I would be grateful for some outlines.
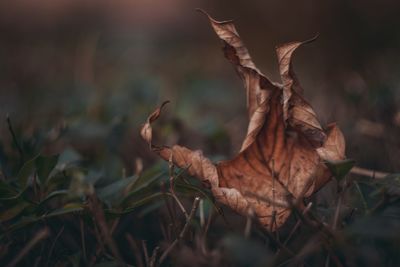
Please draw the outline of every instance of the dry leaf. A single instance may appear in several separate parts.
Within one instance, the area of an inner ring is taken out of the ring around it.
[[[331,173],[322,161],[344,159],[345,143],[343,136],[338,127],[333,124],[328,126],[325,132],[321,126],[313,109],[302,96],[303,91],[293,71],[292,62],[292,54],[300,46],[307,42],[295,42],[279,46],[277,50],[280,72],[283,84],[273,83],[257,69],[235,28],[232,21],[217,22],[204,12],[208,17],[212,27],[223,43],[223,50],[226,58],[233,64],[242,80],[246,89],[249,124],[246,136],[239,153],[235,158],[215,164],[203,156],[202,151],[193,151],[182,146],[162,147],[152,145],[152,132],[151,123],[158,118],[165,103],[149,116],[142,128],[141,135],[156,153],[166,161],[172,159],[173,163],[182,168],[188,168],[189,173],[210,184],[211,190],[217,200],[243,215],[254,214],[262,226],[270,230],[276,230],[285,222],[291,211],[291,201],[301,200],[315,192],[331,178]]]

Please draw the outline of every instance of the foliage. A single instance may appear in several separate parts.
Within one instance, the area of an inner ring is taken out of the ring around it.
[[[123,137],[128,131],[122,119],[104,124],[79,118],[70,122],[67,129],[55,127],[48,132],[38,130],[27,139],[18,128],[15,132],[9,118],[7,126],[12,139],[0,141],[0,263],[5,266],[324,266],[400,266],[398,247],[400,240],[400,175],[392,174],[381,179],[357,176],[349,173],[355,162],[349,160],[325,162],[329,169],[336,177],[313,195],[290,206],[290,217],[277,231],[271,231],[260,226],[253,214],[238,215],[216,202],[208,184],[203,184],[190,175],[189,165],[178,170],[172,163],[156,163],[152,157],[143,158],[146,167],[143,171],[139,163],[135,169],[125,162],[126,156],[115,151],[117,146],[126,146],[126,141]],[[95,139],[102,134],[106,135],[105,142],[95,140],[96,147],[82,148],[88,140]],[[82,143],[67,142],[75,134]],[[146,150],[141,142],[134,143],[138,150]],[[171,128],[163,127],[161,133],[171,133]],[[59,139],[66,143],[60,147]],[[108,114],[102,110],[94,110],[100,113]],[[104,152],[97,147],[107,147]],[[135,115],[136,122],[142,120]],[[63,138],[66,131],[70,136]]]
[[[399,241],[400,192],[399,175],[390,175],[382,179],[359,177],[346,174],[349,170],[349,161],[328,163],[330,167],[337,176],[337,182],[332,181],[314,196],[306,201],[306,206],[301,210],[296,206],[292,207],[293,215],[279,231],[272,232],[260,227],[250,214],[246,219],[216,204],[209,190],[196,180],[189,177],[186,169],[175,169],[172,165],[156,164],[142,172],[128,177],[106,177],[107,171],[99,171],[94,164],[88,164],[79,153],[71,148],[67,148],[58,155],[51,156],[40,153],[27,160],[15,172],[3,176],[0,183],[1,261],[9,266],[21,265],[53,266],[188,266],[296,266],[300,265],[311,266],[325,264],[344,266],[368,266],[381,265],[394,266],[400,263],[396,248]]]

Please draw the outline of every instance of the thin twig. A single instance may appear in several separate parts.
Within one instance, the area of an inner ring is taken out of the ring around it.
[[[175,201],[178,205],[178,206],[184,215],[186,219],[186,221],[189,217],[189,216],[185,209],[183,205],[178,198],[174,192],[175,191],[171,191],[171,195]]]
[[[332,230],[335,231],[338,225],[340,215],[340,211],[342,204],[343,198],[346,191],[350,185],[347,180],[347,177],[345,177],[343,181],[343,184],[339,183],[338,184],[338,190],[339,194],[336,208],[332,225]]]
[[[43,228],[45,229],[40,230],[28,243],[17,255],[7,266],[8,267],[13,267],[17,265],[19,261],[23,259],[26,255],[36,244],[45,239],[50,235],[48,228]]]
[[[183,214],[185,215],[187,221],[188,217],[188,214],[185,209],[183,205],[178,198],[175,193],[174,187],[174,183],[175,179],[174,172],[175,168],[172,159],[172,152],[169,159],[169,174],[170,186],[169,190],[176,203],[177,203]]]
[[[160,228],[162,235],[166,241],[167,240],[170,241],[171,239],[168,233],[167,232],[164,222],[161,219],[159,222]]]
[[[274,207],[285,208],[290,208],[290,203],[281,201],[280,202],[276,201],[275,202],[270,198],[267,196],[261,196],[250,191],[245,191],[243,194],[245,195],[243,196],[255,198],[260,201],[265,202],[271,205],[272,205],[272,203],[276,206]]]
[[[369,208],[363,193],[358,183],[359,182],[353,181],[354,184],[359,194],[360,194],[361,200],[362,201],[365,212],[367,213],[369,212]]]
[[[144,267],[142,256],[142,255],[139,248],[137,244],[130,234],[126,234],[126,238],[130,246],[131,247],[135,257],[136,266],[139,267]]]
[[[113,255],[121,266],[125,265],[119,252],[117,246],[114,241],[108,227],[105,217],[104,212],[95,194],[91,194],[90,196],[89,194],[89,208],[95,220],[95,224],[98,225],[100,233],[106,242],[111,251]]]
[[[51,257],[53,251],[56,243],[63,232],[65,227],[63,226],[56,236],[50,249],[48,254],[48,258],[45,266],[47,267],[49,264]]]
[[[116,218],[113,222],[111,228],[110,233],[112,236],[117,227],[121,217],[117,217],[119,218]]]
[[[332,230],[336,230],[338,224],[340,212],[340,210],[342,203],[343,195],[341,192],[338,199],[338,201],[335,212],[334,217],[332,224]]]
[[[142,240],[142,246],[145,259],[146,265],[147,266],[149,266],[150,262],[148,251],[147,247],[147,243],[146,240]]]
[[[330,256],[329,253],[326,259],[325,266],[325,267],[329,267],[330,265]]]
[[[13,141],[20,155],[20,159],[22,165],[24,161],[24,154],[22,149],[18,141],[15,133],[12,126],[11,120],[9,114],[7,114],[6,117],[7,122],[8,126],[8,128],[12,136]]]
[[[201,228],[203,228],[205,224],[204,208],[204,201],[202,198],[199,203],[199,208],[200,224]]]
[[[368,169],[354,166],[350,171],[350,173],[357,175],[364,176],[377,179],[382,179],[389,175],[391,173],[382,172]]]
[[[203,255],[207,255],[208,252],[206,240],[208,231],[211,224],[213,212],[215,210],[211,209],[207,219],[207,223],[205,225],[202,229],[202,233],[199,235],[199,239],[201,250],[203,253]]]
[[[298,228],[301,224],[302,221],[300,219],[298,220],[297,221],[295,225],[292,229],[285,241],[284,240],[283,245],[286,245],[288,242],[292,237]],[[312,202],[310,202],[302,212],[304,216],[305,215],[306,215],[312,206]]]
[[[84,227],[83,219],[81,217],[80,219],[80,228],[81,236],[81,240],[83,255],[85,262],[87,261],[86,246],[85,242]]]
[[[343,267],[343,265],[338,257],[332,249],[327,244],[323,244],[324,248],[328,251],[329,255],[329,256],[335,263],[337,267]]]
[[[99,255],[101,251],[105,252],[105,245],[101,236],[100,230],[99,229],[97,225],[98,224],[94,224],[94,234],[98,243],[98,249],[96,251],[96,255],[94,256],[98,256]]]
[[[159,260],[159,264],[160,264],[165,260],[168,255],[175,247],[184,236],[189,227],[190,223],[192,220],[198,207],[200,199],[199,197],[196,197],[193,203],[191,211],[187,220],[182,230],[179,235],[169,247],[164,251]]]
[[[283,250],[288,254],[293,257],[293,256],[297,255],[296,254],[274,237],[272,233],[268,231],[265,231],[265,232],[270,239],[270,240],[274,242],[274,243],[279,249]]]
[[[215,210],[211,209],[209,214],[208,217],[207,223],[204,230],[204,236],[208,235],[207,234],[212,221],[213,216],[212,218],[213,212]]]
[[[177,230],[178,228],[175,222],[176,221],[175,214],[172,210],[172,205],[169,200],[167,196],[168,196],[168,193],[166,191],[166,187],[164,181],[161,185],[161,189],[163,198],[166,204],[168,213],[171,221],[172,229],[176,237],[178,234]],[[170,230],[169,232],[171,232]]]
[[[152,255],[150,259],[149,267],[154,267],[156,263],[156,259],[159,249],[158,245],[153,251]]]
[[[249,238],[251,232],[252,224],[252,220],[254,216],[254,213],[252,209],[250,209],[247,216],[246,217],[246,223],[244,231],[244,236],[246,239]]]
[[[331,229],[321,222],[317,217],[312,214],[312,212],[308,212],[307,217],[310,217],[311,220],[310,220],[304,216],[301,211],[300,213],[294,205],[293,208],[297,213],[302,221],[305,222],[305,225],[310,227],[315,230],[319,231],[320,236],[324,242],[322,244],[325,249],[329,252],[332,259],[336,264],[338,266],[343,266],[338,258],[332,249],[327,245],[330,241],[330,240],[335,238],[335,236]]]

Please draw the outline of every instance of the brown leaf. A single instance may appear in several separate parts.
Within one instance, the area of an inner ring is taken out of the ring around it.
[[[223,50],[226,58],[235,66],[236,70],[243,82],[247,97],[247,104],[248,114],[250,122],[248,128],[246,137],[242,144],[241,151],[247,148],[254,140],[264,121],[266,113],[268,112],[268,105],[265,105],[265,102],[271,93],[278,85],[273,83],[258,70],[253,62],[236,29],[232,21],[225,21],[219,22],[214,20],[205,12],[199,9],[199,11],[205,14],[208,18],[214,30],[223,42]]]
[[[323,130],[312,107],[303,99],[301,86],[294,74],[291,59],[296,48],[309,41],[290,43],[277,48],[279,63],[283,84],[273,83],[257,69],[235,28],[232,21],[217,22],[204,12],[208,17],[212,27],[223,43],[223,50],[226,58],[233,64],[242,80],[247,93],[247,101],[249,124],[246,137],[238,155],[232,159],[214,164],[199,151],[193,151],[182,146],[160,147],[152,145],[152,132],[151,123],[159,117],[163,105],[150,115],[141,132],[143,138],[159,156],[166,160],[171,159],[177,166],[188,169],[189,173],[210,184],[212,193],[217,200],[243,215],[253,213],[265,229],[275,230],[284,224],[291,211],[291,202],[303,199],[316,191],[331,178],[331,174],[322,161],[344,159],[345,140],[337,125],[329,125],[327,133]]]
[[[303,42],[294,42],[278,46],[276,50],[278,58],[280,72],[283,85],[283,109],[285,121],[288,121],[289,125],[306,135],[312,144],[317,147],[321,146],[325,142],[326,136],[319,122],[315,113],[310,105],[302,96],[303,90],[293,70],[292,57],[295,50],[302,45],[313,41],[317,38],[315,37],[311,39]]]

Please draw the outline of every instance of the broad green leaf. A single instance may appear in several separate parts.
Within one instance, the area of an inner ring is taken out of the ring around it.
[[[137,182],[136,182],[132,185],[130,190],[128,194],[122,199],[120,203],[123,204],[127,202],[131,199],[138,195],[138,193],[143,191],[145,189],[151,187],[149,186],[158,180],[159,180],[163,177],[164,173],[158,173],[151,177],[146,177],[145,182],[143,180],[139,182],[140,177]]]
[[[5,181],[0,181],[0,200],[5,199],[11,199],[20,195],[20,192],[19,192],[11,186],[4,182]]]
[[[39,155],[38,155],[33,158],[29,160],[23,165],[18,174],[17,177],[19,185],[21,188],[25,188],[27,185],[28,180],[30,176],[34,173],[35,169],[35,162]]]
[[[188,183],[181,182],[177,182],[175,185],[176,191],[179,192],[184,193],[188,193],[192,194],[195,193],[199,193],[205,197],[211,200],[210,194],[207,194],[207,193],[204,189]]]
[[[68,203],[70,204],[66,204],[63,208],[57,209],[44,216],[40,217],[43,218],[49,218],[53,217],[67,214],[75,212],[83,211],[84,209],[84,205],[79,203]]]
[[[20,202],[10,208],[7,209],[1,212],[0,213],[0,221],[2,222],[10,220],[19,215],[23,210],[29,206],[31,206],[31,204],[26,202]]]
[[[41,207],[48,203],[51,200],[57,197],[63,196],[67,196],[69,193],[69,191],[68,190],[56,190],[58,191],[54,191],[49,194],[39,203],[39,207]]]
[[[44,184],[48,178],[49,175],[56,165],[58,161],[59,155],[49,156],[43,156],[39,155],[35,160],[35,164],[38,176],[41,183],[42,184]]]
[[[10,226],[6,231],[14,231],[18,229],[22,228],[36,222],[46,219],[48,219],[59,216],[72,213],[77,212],[83,211],[85,206],[83,204],[79,203],[68,203],[61,208],[53,211],[47,214],[40,216],[35,216],[25,217],[20,220],[16,223]]]
[[[156,165],[150,169],[146,170],[138,179],[135,183],[132,188],[132,191],[137,191],[142,189],[143,188],[148,186],[154,182],[159,179],[161,179],[162,176],[167,174],[167,171],[162,167],[166,166],[163,164],[161,165]]]
[[[15,191],[15,194],[10,196],[11,195],[5,195],[4,197],[0,197],[0,200],[5,201],[14,201],[20,199],[24,199],[24,194],[27,190],[26,186],[25,188],[24,188],[20,191]]]
[[[125,203],[124,202],[125,207],[123,211],[109,210],[107,210],[108,213],[113,214],[125,214],[131,212],[135,209],[146,204],[151,202],[152,201],[160,198],[163,197],[164,194],[160,192],[159,192],[139,198],[138,200],[134,200],[128,201]],[[168,193],[164,193],[168,196],[170,194]]]
[[[158,209],[165,205],[165,200],[163,199],[157,199],[159,200],[154,200],[153,202],[148,204],[140,210],[141,211],[137,213],[138,218],[140,218],[152,212],[153,212]]]
[[[331,172],[335,177],[338,181],[342,180],[349,172],[353,167],[355,165],[355,161],[351,159],[345,159],[347,160],[330,161],[326,161],[326,164]]]
[[[40,218],[35,216],[36,217],[24,217],[19,220],[15,223],[10,226],[10,227],[6,229],[7,232],[11,232],[25,227],[40,220]]]
[[[122,201],[123,200],[124,192],[127,189],[138,180],[138,176],[131,176],[133,177],[125,178],[121,179],[113,183],[102,188],[96,189],[97,196],[103,201],[112,204],[116,204]]]

